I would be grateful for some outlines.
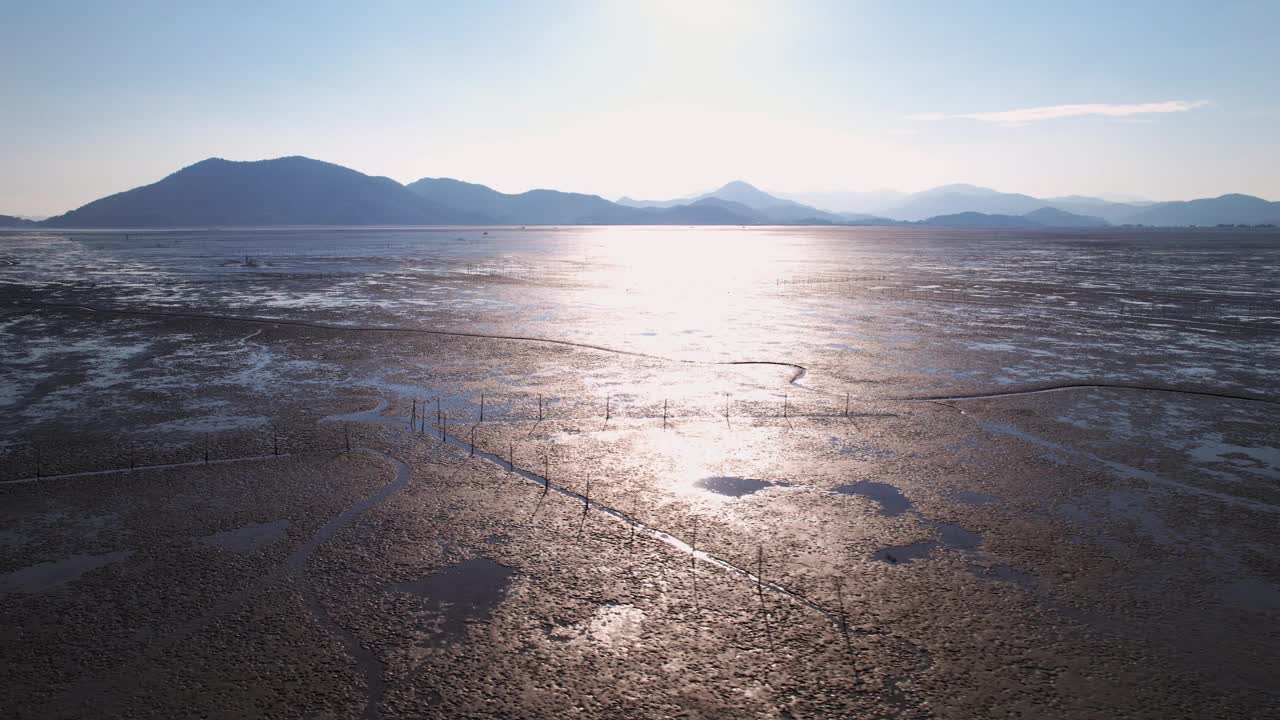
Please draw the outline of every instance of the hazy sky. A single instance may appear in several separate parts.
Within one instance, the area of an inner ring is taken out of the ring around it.
[[[405,182],[425,176],[452,176],[515,192],[540,187],[649,198],[682,196],[740,178],[776,191],[921,189],[954,181],[1042,195],[1110,193],[1172,199],[1243,192],[1280,200],[1280,41],[1280,2],[1010,2],[1006,3],[701,0],[638,0],[634,2],[276,3],[74,2],[7,3],[0,29],[0,213],[56,214],[106,194],[147,183],[209,156],[251,160],[299,153]]]

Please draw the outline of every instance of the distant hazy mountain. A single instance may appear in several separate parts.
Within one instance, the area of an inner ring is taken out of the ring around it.
[[[958,213],[935,216],[918,222],[922,225],[943,227],[990,228],[1023,227],[1040,227],[1040,224],[1023,216],[984,213],[967,211]]]
[[[1059,208],[1047,206],[1025,214],[1021,217],[1043,226],[1062,227],[1107,227],[1110,223],[1101,217],[1077,214],[1065,211]]]
[[[1078,227],[1099,225],[1098,220],[1113,224],[1140,224],[1162,226],[1280,223],[1280,204],[1245,195],[1227,195],[1217,198],[1178,202],[1153,203],[1146,201],[1127,203],[1086,196],[1072,196],[1043,199],[1016,193],[1006,193],[970,185],[948,185],[913,194],[878,212],[895,219],[916,220],[971,213],[1022,217],[1045,208],[1066,212],[1075,218],[1041,212],[1037,220],[1040,224]]]
[[[938,216],[975,212],[984,214],[1021,215],[1045,206],[1045,201],[1026,195],[1000,192],[986,188],[963,184],[955,184],[935,188],[910,195],[896,203],[881,209],[879,213],[892,218],[906,220],[921,220]]]
[[[8,228],[23,227],[31,227],[38,224],[34,221],[19,217],[6,215],[0,215],[0,227]]]
[[[1047,206],[1076,214],[1094,216],[1115,224],[1125,223],[1126,219],[1142,207],[1141,205],[1112,201],[1095,197],[1077,196],[1050,198],[1043,201]]]
[[[711,198],[672,206],[654,207],[630,207],[611,202],[599,196],[548,190],[535,190],[517,194],[502,193],[486,186],[449,179],[424,178],[408,185],[408,189],[440,205],[483,215],[496,224],[542,225],[585,224],[756,224],[766,221],[760,214],[743,205]]]
[[[1239,224],[1280,224],[1280,202],[1271,202],[1252,196],[1240,194],[1228,194],[1216,198],[1157,203],[1138,210],[1126,217],[1125,223],[1164,226]]]
[[[344,167],[298,156],[252,162],[234,162],[212,158],[182,169],[155,183],[98,200],[45,222],[54,226],[101,227],[236,226],[294,224],[360,225],[369,224],[447,224],[485,222],[483,217],[430,202],[388,178],[368,176]]]
[[[619,199],[618,204],[638,208],[667,208],[695,203],[710,199],[732,202],[748,208],[760,214],[760,221],[785,224],[809,220],[820,220],[826,222],[839,222],[843,220],[839,215],[768,194],[743,181],[733,181],[711,192],[694,197],[663,201],[652,201],[636,200],[625,197]]]
[[[1077,215],[1049,207],[1044,207],[1021,215],[992,214],[969,211],[932,217],[919,222],[925,225],[944,227],[996,228],[1067,227],[1104,227],[1109,224],[1101,218]]]
[[[845,216],[875,217],[879,211],[900,201],[906,197],[907,193],[888,189],[872,191],[838,191],[795,193],[774,193],[778,197],[793,201]]]

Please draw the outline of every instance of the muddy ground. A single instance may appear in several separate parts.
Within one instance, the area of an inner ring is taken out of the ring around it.
[[[1275,281],[1241,269],[1276,265],[1280,238],[1264,235],[979,237],[841,236],[786,238],[733,235],[775,265],[747,265],[704,288],[671,287],[667,272],[618,238],[577,230],[531,236],[497,229],[348,236],[262,233],[235,239],[18,235],[0,239],[12,264],[0,268],[0,482],[0,656],[10,717],[763,717],[1266,717],[1280,709],[1280,567],[1276,529],[1280,506],[1280,333],[1270,327]],[[1140,274],[1122,275],[1121,258],[1141,258]]]

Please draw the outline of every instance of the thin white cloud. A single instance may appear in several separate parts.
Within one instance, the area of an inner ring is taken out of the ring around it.
[[[1036,122],[1074,117],[1095,116],[1126,118],[1140,115],[1184,112],[1209,105],[1208,101],[1171,100],[1162,102],[1127,104],[1109,104],[1101,103],[1058,105],[991,112],[954,114],[938,113],[924,113],[908,116],[909,120],[924,121],[937,121],[951,119],[970,119],[1010,127],[1021,126]]]

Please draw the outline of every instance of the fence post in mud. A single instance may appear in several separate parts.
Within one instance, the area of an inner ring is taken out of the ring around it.
[[[514,443],[509,441],[509,471],[514,471]]]
[[[540,393],[538,396],[538,421],[542,421],[543,417],[543,403],[542,396]]]
[[[789,418],[789,402],[788,395],[784,393],[784,419]]]
[[[845,403],[844,415],[847,419],[849,416],[849,404],[850,396],[848,392],[846,392]]]
[[[417,402],[415,397],[412,401],[411,415],[410,426],[411,432],[416,430],[417,424],[417,419],[416,408]]]
[[[35,463],[36,468],[35,475],[38,480],[42,475],[42,458],[40,448],[38,445],[34,445]]]
[[[479,422],[483,423],[484,419],[485,396],[482,392],[480,399]]]
[[[439,397],[436,398],[437,412],[437,424],[440,424],[442,417],[442,413],[440,401]]]
[[[629,554],[633,552],[636,530],[636,526],[638,511],[638,493],[633,496],[632,510],[629,518],[630,530],[630,534],[628,542],[628,550]]]
[[[663,421],[663,429],[665,430],[667,429],[668,407],[668,400],[664,398]]]
[[[475,456],[475,426],[473,425],[470,432],[470,456],[473,457]]]
[[[693,518],[693,526],[690,547],[691,567],[696,568],[697,557],[696,556],[697,548],[698,530],[699,526],[698,521],[698,517],[696,514]]]
[[[205,433],[203,437],[203,462],[207,464],[209,461],[209,438],[208,433]]]
[[[590,476],[588,476],[584,495],[584,515],[590,507],[590,496],[592,484]]]
[[[549,490],[549,454],[544,451],[544,473],[543,477],[544,481],[544,496]]]
[[[839,622],[840,629],[847,652],[850,650],[850,644],[848,631],[847,618],[843,598],[843,582],[841,578],[833,578],[838,602]]]
[[[760,601],[763,606],[763,553],[762,546],[758,545],[757,548],[757,590]]]
[[[343,424],[344,438],[345,452],[350,454],[351,450],[350,441],[349,424],[345,422]]]
[[[441,439],[442,443],[446,441],[447,423],[447,413],[441,413],[441,423],[440,427]]]
[[[606,424],[609,420],[611,415],[611,395],[606,395]]]

